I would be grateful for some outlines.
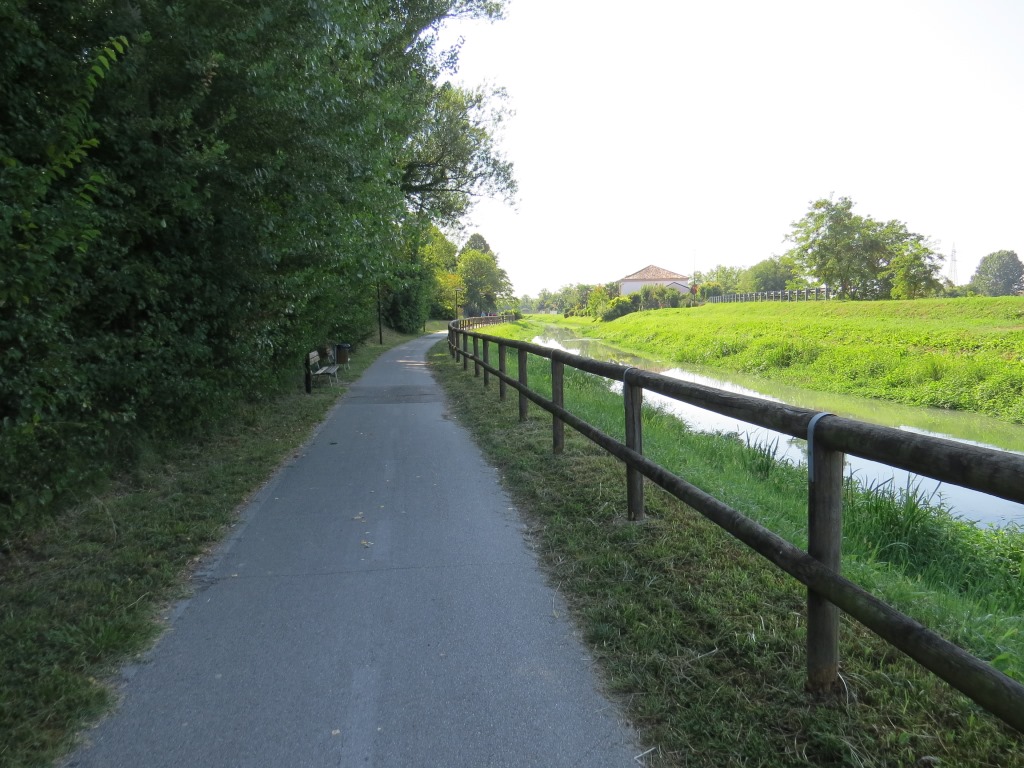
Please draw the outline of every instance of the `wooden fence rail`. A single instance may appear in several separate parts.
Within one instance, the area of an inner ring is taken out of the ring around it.
[[[903,614],[841,575],[843,455],[850,454],[1024,504],[1024,457],[995,450],[907,432],[684,382],[640,369],[589,359],[561,350],[475,332],[471,329],[503,320],[495,317],[453,321],[449,327],[449,348],[456,361],[461,354],[465,370],[470,356],[486,373],[499,377],[502,399],[506,384],[519,392],[519,420],[526,420],[530,401],[553,415],[552,444],[556,454],[562,449],[566,424],[624,462],[627,468],[627,502],[630,519],[639,520],[644,515],[642,478],[647,477],[808,587],[807,676],[810,690],[826,690],[838,681],[840,609],[1017,730],[1024,732],[1024,686]],[[808,552],[801,549],[644,456],[640,413],[645,390],[808,441]],[[562,384],[565,366],[623,383],[625,443],[618,441],[570,412],[563,403]],[[549,399],[529,389],[527,371],[529,355],[550,359],[553,397]],[[515,378],[506,372],[507,349],[516,349],[519,369]],[[487,345],[497,344],[498,368],[491,366]],[[485,360],[475,352],[478,339],[484,342]],[[474,354],[468,353],[468,337],[474,338]]]

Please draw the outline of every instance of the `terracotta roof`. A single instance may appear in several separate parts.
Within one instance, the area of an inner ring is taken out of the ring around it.
[[[689,280],[688,276],[683,275],[652,265],[650,265],[637,272],[620,279],[620,281],[633,280]]]

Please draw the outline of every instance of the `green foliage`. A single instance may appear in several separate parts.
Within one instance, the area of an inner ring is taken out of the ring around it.
[[[757,292],[780,291],[788,289],[792,283],[798,279],[798,268],[792,258],[786,257],[775,257],[759,262],[742,273],[737,288],[738,292]]]
[[[492,253],[471,249],[462,249],[459,255],[457,273],[465,289],[464,302],[465,316],[479,316],[497,311],[499,300],[510,295],[510,284],[506,273],[498,265],[497,259]]]
[[[724,265],[718,265],[706,272],[696,271],[691,281],[696,284],[713,283],[721,285],[723,293],[733,293],[739,291],[744,269],[737,267],[731,267]]]
[[[927,299],[910,302],[820,302],[707,304],[694,311],[670,310],[634,314],[592,332],[587,325],[575,329],[584,334],[598,333],[607,343],[658,359],[747,373],[810,389],[878,398],[901,403],[983,413],[1015,424],[1024,424],[1024,297]]]
[[[487,254],[492,254],[494,253],[486,239],[479,233],[473,233],[460,250],[460,254],[468,250],[475,250]]]
[[[809,211],[801,220],[793,223],[793,232],[788,236],[795,246],[787,255],[814,279],[831,287],[837,295],[847,298],[871,299],[882,298],[914,298],[934,294],[939,288],[938,275],[942,258],[928,246],[922,236],[908,232],[905,225],[899,221],[880,222],[853,213],[853,201],[842,196],[838,201],[820,199],[813,202]]]
[[[444,83],[453,58],[435,50],[438,26],[452,16],[498,17],[502,3],[477,0],[296,4],[279,0],[207,2],[16,1],[0,8],[0,236],[0,519],[0,530],[56,500],[97,467],[95,457],[131,458],[129,446],[140,434],[205,432],[223,416],[227,402],[264,397],[308,349],[330,340],[357,342],[370,332],[375,316],[375,285],[388,288],[390,317],[407,329],[422,318],[434,277],[408,255],[430,217],[447,221],[465,210],[466,195],[515,190],[510,167],[495,150],[492,133],[503,113],[484,92],[460,90]],[[452,150],[438,165],[456,187],[403,184],[403,170]]]
[[[0,763],[7,768],[52,765],[73,743],[76,734],[115,702],[107,681],[112,669],[128,655],[141,652],[163,626],[156,618],[182,591],[182,582],[236,517],[238,506],[305,441],[343,390],[330,387],[317,388],[311,397],[302,391],[300,369],[296,365],[287,389],[258,403],[231,405],[230,418],[203,439],[171,439],[146,442],[132,470],[111,480],[109,486],[81,501],[62,520],[36,527],[28,537],[4,538],[0,565],[0,689]],[[383,347],[375,344],[355,355],[349,368],[340,372],[342,384],[356,380],[381,352],[408,339],[385,331]]]
[[[1014,251],[1003,250],[989,254],[983,258],[971,280],[971,285],[976,292],[987,296],[1004,296],[1018,294],[1024,292],[1024,266]]]
[[[489,454],[521,507],[531,513],[540,551],[582,623],[581,629],[613,690],[622,693],[643,741],[660,746],[659,765],[714,766],[887,766],[925,764],[1024,766],[1019,736],[855,622],[844,620],[841,644],[843,689],[835,698],[806,695],[806,589],[686,507],[648,485],[645,500],[648,516],[642,526],[626,523],[622,465],[569,429],[563,454],[551,456],[550,417],[532,406],[529,420],[520,423],[515,403],[497,404],[440,349],[431,359],[459,417]],[[920,507],[912,493],[867,493],[850,485],[845,500],[854,519],[844,541],[844,575],[1020,680],[1024,643],[1020,631],[1021,531],[966,530],[939,510]],[[693,433],[671,415],[644,407],[644,453],[799,546],[806,546],[806,470],[773,461],[771,446],[746,445],[732,436]],[[574,414],[622,440],[622,400],[597,378],[565,371],[566,400]],[[534,358],[529,377],[533,390],[550,392],[550,365]],[[530,339],[536,329],[520,323],[494,329],[497,335]],[[907,556],[902,563],[878,554],[890,541]],[[962,583],[983,574],[984,581],[965,590]],[[903,511],[914,519],[900,526]]]
[[[423,111],[423,123],[407,145],[406,156],[402,161],[400,186],[414,210],[428,214],[435,221],[453,224],[469,209],[472,197],[483,194],[504,196],[508,201],[514,198],[516,187],[511,164],[497,150],[494,136],[508,115],[500,105],[505,96],[503,91],[466,90],[446,84],[429,92]]]
[[[721,283],[714,282],[699,283],[697,295],[699,300],[705,300],[712,297],[724,295],[725,289]]]
[[[636,305],[631,297],[618,296],[610,301],[601,316],[601,320],[607,322],[616,319],[632,312],[636,311]]]

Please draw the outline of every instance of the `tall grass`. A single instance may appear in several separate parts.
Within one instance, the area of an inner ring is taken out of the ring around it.
[[[553,579],[569,596],[585,637],[648,744],[656,745],[655,764],[679,766],[894,766],[926,764],[1024,767],[1019,737],[857,624],[844,618],[841,646],[843,687],[836,699],[816,700],[803,693],[805,592],[800,585],[668,495],[648,486],[646,524],[626,523],[623,466],[568,429],[564,455],[550,454],[550,416],[532,406],[529,421],[518,424],[514,401],[497,408],[488,392],[441,351],[432,360],[461,421],[474,430],[522,507],[529,512]],[[1020,595],[1012,586],[1021,566],[1020,532],[995,533],[1006,542],[993,544],[987,531],[974,532],[992,547],[982,568],[1001,575],[976,588],[950,569],[927,567],[943,551],[956,558],[955,527],[939,512],[920,515],[902,532],[915,546],[892,547],[892,521],[921,499],[890,488],[864,489],[850,481],[846,488],[848,517],[843,568],[847,576],[1021,680]],[[646,407],[643,412],[645,454],[800,546],[806,546],[806,469],[774,461],[774,446],[752,444],[738,436],[694,433],[669,414]],[[622,400],[599,378],[566,369],[565,407],[611,435],[623,437]],[[529,374],[532,388],[549,392],[548,361],[531,358]],[[887,555],[900,549],[902,560]]]
[[[597,336],[611,344],[675,363],[708,366],[762,377],[819,391],[860,395],[903,403],[983,413],[1013,423],[1024,424],[1024,297],[985,298],[905,301],[712,304],[692,309],[668,309],[631,314],[608,323],[592,323],[545,317],[544,322],[568,323],[582,335]]]
[[[963,615],[993,615],[991,630],[1001,638],[1015,627],[1024,611],[1024,530],[1014,524],[1000,529],[981,528],[952,514],[938,498],[925,496],[917,486],[894,487],[892,483],[865,484],[851,474],[845,481],[843,542],[845,562],[872,564],[894,582],[889,589],[896,596],[907,594],[907,585],[913,585],[912,600],[896,598],[902,611],[922,613],[964,636]],[[742,435],[694,432],[672,414],[647,405],[642,412],[645,455],[805,549],[807,544],[807,467],[796,466],[776,458],[778,443],[759,444]],[[564,382],[566,407],[612,436],[624,440],[623,404],[603,378],[569,369]],[[1024,633],[1008,644],[1000,665],[1024,681]],[[532,388],[550,396],[549,363],[531,356],[529,376]],[[981,642],[971,641],[977,652],[990,658],[996,637],[991,636]]]

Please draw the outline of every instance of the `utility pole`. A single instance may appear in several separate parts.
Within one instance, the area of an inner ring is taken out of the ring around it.
[[[956,255],[955,242],[952,247],[950,258],[950,280],[953,285],[956,286],[958,281],[957,274]]]

